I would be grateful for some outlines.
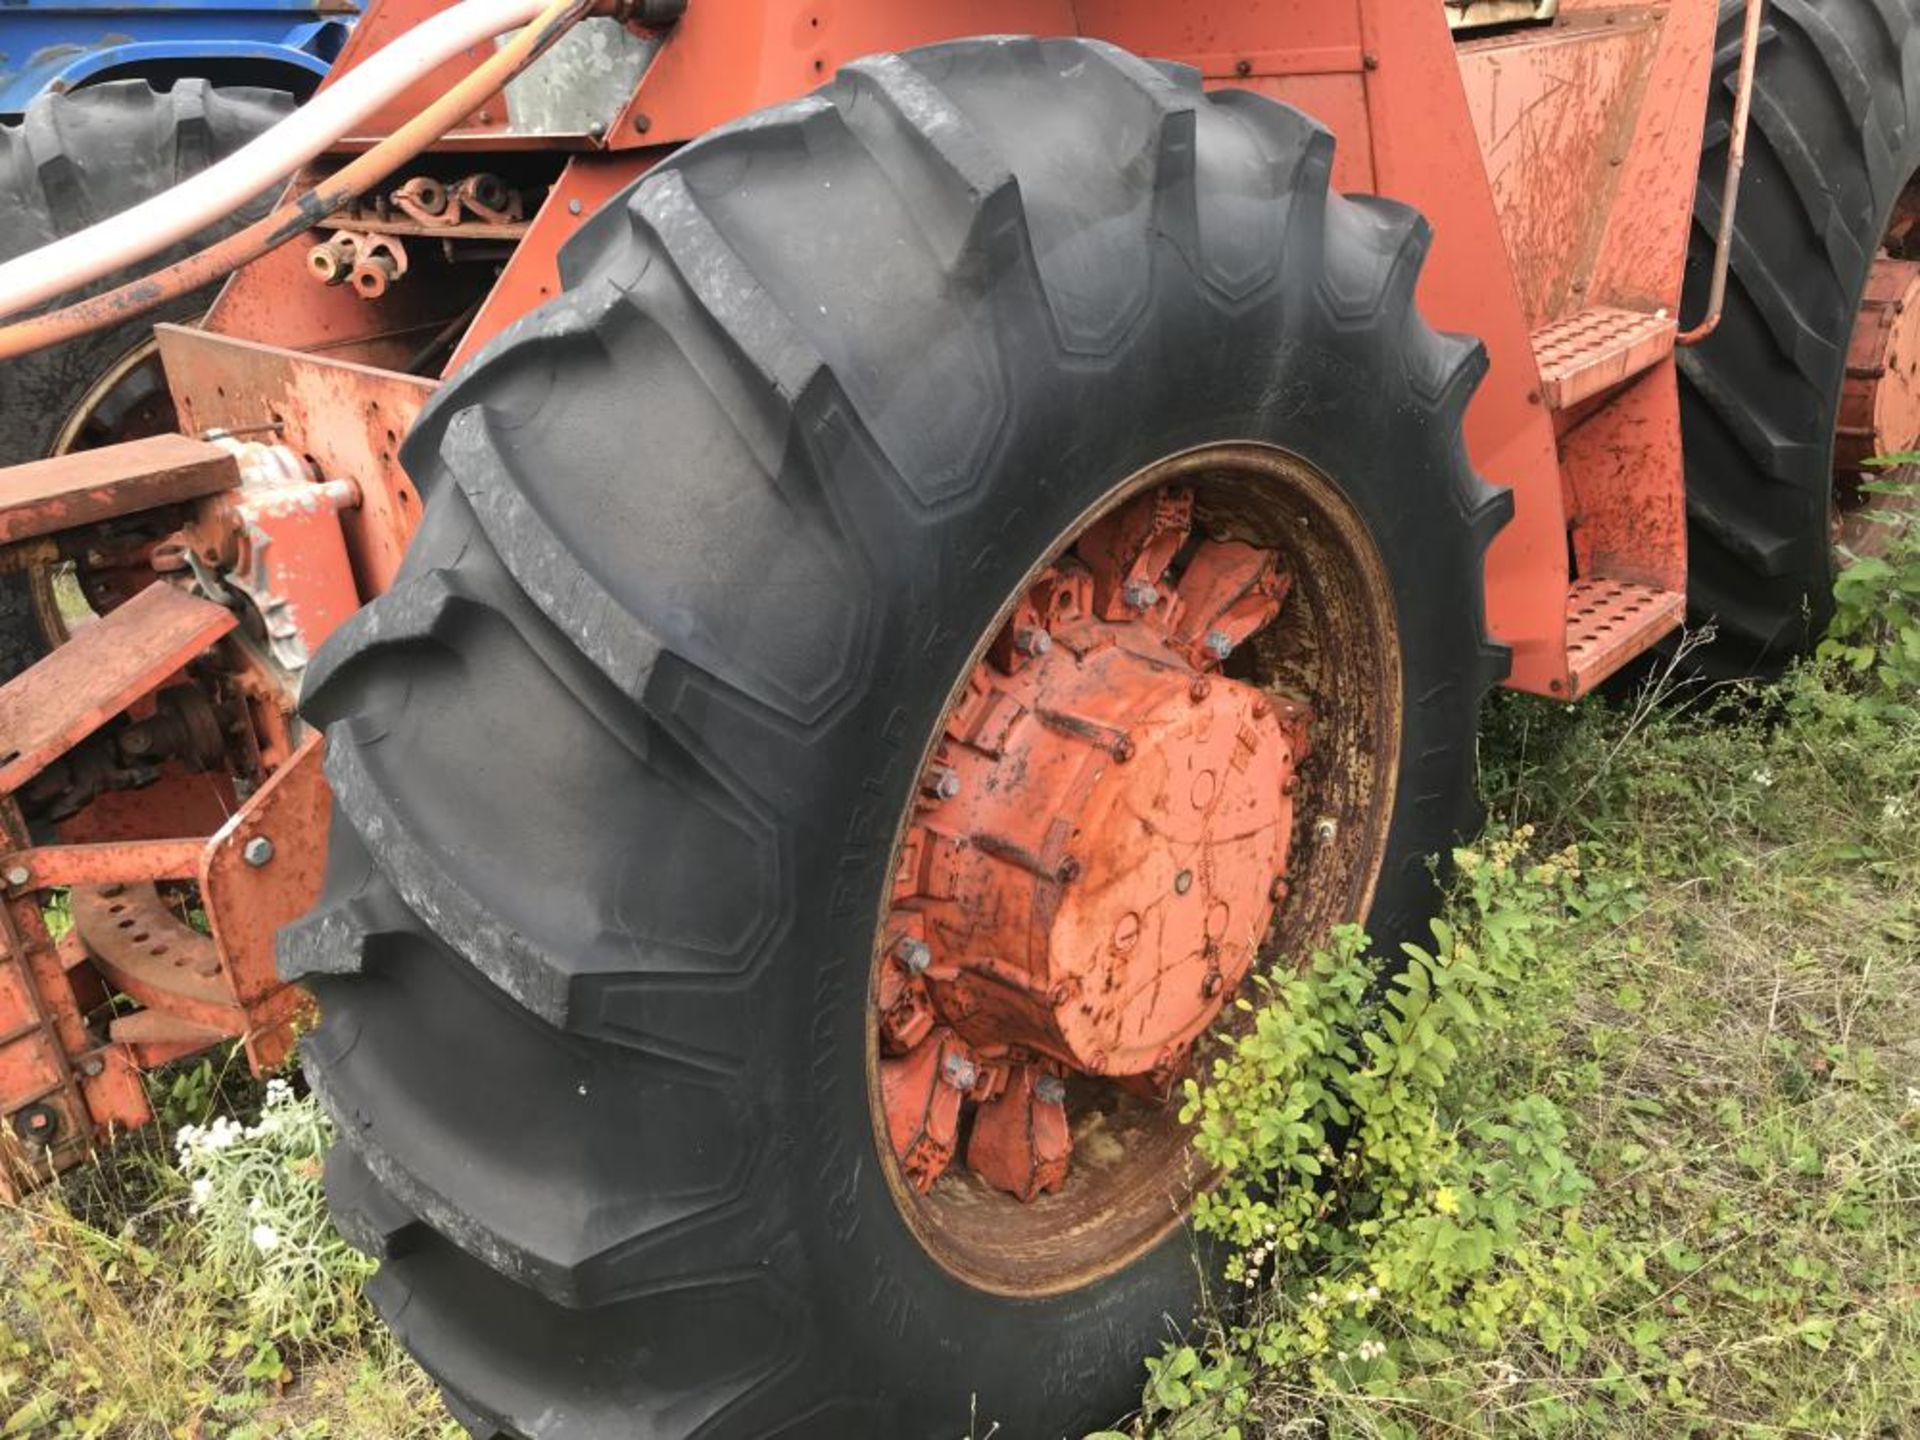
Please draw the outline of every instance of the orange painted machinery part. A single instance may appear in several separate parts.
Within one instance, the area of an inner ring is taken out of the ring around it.
[[[1067,1076],[1116,1081],[1164,1098],[1196,1042],[1246,976],[1280,899],[1292,832],[1294,774],[1308,747],[1306,710],[1219,673],[1219,666],[1279,614],[1289,584],[1272,553],[1233,540],[1190,540],[1192,492],[1175,487],[1138,498],[1093,526],[1024,593],[949,712],[906,838],[875,985],[882,1091],[894,1147],[912,1184],[926,1190],[955,1158],[964,1105],[977,1106],[965,1162],[991,1183],[1027,1199],[1065,1183],[1070,1149],[1062,1106]]]
[[[1834,460],[1836,479],[1843,485],[1856,484],[1869,458],[1896,450],[1910,437],[1920,434],[1920,261],[1882,257],[1875,260],[1854,330],[1840,402]]]
[[[26,469],[50,481],[17,487],[12,507],[0,503],[0,527],[59,545],[103,518],[171,519],[177,527],[144,545],[147,578],[0,689],[0,877],[8,891],[0,973],[0,1196],[10,1196],[87,1155],[98,1137],[149,1117],[139,1071],[235,1039],[259,1073],[286,1063],[306,997],[276,977],[272,937],[318,898],[329,809],[317,736],[300,736],[292,718],[292,683],[313,649],[360,605],[340,514],[360,504],[356,485],[316,479],[305,456],[254,440],[172,441],[171,447],[144,440]],[[40,910],[56,887],[68,891],[72,928],[56,945]],[[150,509],[157,473],[166,477],[172,505]],[[212,934],[189,924],[188,908],[205,908]],[[107,475],[134,476],[123,484],[98,484]],[[156,455],[170,468],[141,470]],[[179,834],[197,820],[208,832]]]

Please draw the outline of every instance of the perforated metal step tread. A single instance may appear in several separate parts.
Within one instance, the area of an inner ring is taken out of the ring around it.
[[[1591,308],[1536,331],[1532,338],[1545,403],[1554,410],[1564,410],[1645,371],[1672,353],[1677,326],[1671,317],[1604,306]]]
[[[1676,626],[1685,618],[1685,594],[1623,580],[1592,578],[1576,580],[1570,588],[1567,609],[1567,656],[1572,682],[1570,698],[1587,692]]]

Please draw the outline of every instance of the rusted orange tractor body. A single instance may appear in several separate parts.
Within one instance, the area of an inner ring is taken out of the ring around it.
[[[1487,562],[1487,623],[1510,650],[1512,687],[1572,700],[1663,638],[1682,620],[1687,565],[1675,349],[1683,278],[1717,15],[1713,0],[1563,0],[1553,23],[1450,29],[1484,7],[1429,0],[1274,0],[1264,6],[1049,0],[902,5],[883,0],[693,0],[670,25],[624,29],[637,84],[512,89],[483,105],[396,181],[237,271],[200,328],[161,327],[158,343],[181,432],[68,455],[0,475],[0,553],[13,568],[79,558],[96,618],[0,692],[0,873],[7,883],[0,987],[0,1192],[77,1160],[105,1131],[149,1118],[139,1071],[237,1036],[259,1069],[288,1057],[302,997],[274,977],[273,935],[318,895],[329,814],[319,748],[293,714],[301,672],[335,627],[391,585],[423,504],[399,458],[401,440],[443,376],[558,291],[562,248],[610,198],[677,146],[752,110],[802,95],[856,57],[977,33],[1087,34],[1298,106],[1335,132],[1334,186],[1409,201],[1431,220],[1435,237],[1418,298],[1430,323],[1483,339],[1492,363],[1465,426],[1474,467],[1514,496],[1513,515]],[[323,175],[427,104],[485,57],[478,51],[428,77],[302,177]],[[373,0],[333,78],[440,7],[432,0]],[[185,922],[155,888],[197,884],[209,934]],[[52,889],[69,889],[73,925],[55,940],[43,915]],[[1259,764],[1289,774],[1293,755],[1277,729]],[[1032,1182],[1036,1158],[990,1158]]]

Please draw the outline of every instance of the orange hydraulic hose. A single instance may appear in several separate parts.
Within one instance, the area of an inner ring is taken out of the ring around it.
[[[293,201],[220,241],[154,273],[60,309],[0,327],[0,360],[5,360],[121,323],[225,276],[273,248],[295,238],[418,155],[486,101],[593,8],[596,0],[553,0],[538,17],[449,90],[378,143]]]
[[[1720,218],[1707,314],[1697,326],[1676,336],[1676,345],[1693,346],[1708,338],[1717,328],[1723,313],[1739,188],[1744,165],[1761,22],[1766,0],[1746,0],[1742,53],[1731,127],[1729,155],[1722,196]]]

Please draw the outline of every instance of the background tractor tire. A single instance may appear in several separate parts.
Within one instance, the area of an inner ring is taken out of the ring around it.
[[[159,94],[144,81],[126,80],[35,99],[19,123],[0,127],[0,261],[12,259],[137,204],[214,163],[260,134],[292,110],[292,98],[280,92],[246,87],[216,89],[199,80],[183,80]],[[0,467],[43,458],[62,445],[63,430],[85,395],[150,335],[155,322],[192,320],[204,312],[218,286],[210,286],[129,322],[0,364]],[[0,683],[33,662],[48,645],[25,575],[0,576]],[[195,250],[257,217],[270,197],[262,195],[253,205],[145,262],[134,273],[145,273]],[[126,439],[172,427],[170,404],[157,425],[130,414],[123,433],[102,434],[100,439]],[[41,308],[50,308],[116,286],[131,277],[123,272]],[[82,435],[64,448],[84,448],[93,437]],[[141,397],[131,392],[120,399],[136,407]]]
[[[1709,671],[1724,675],[1770,673],[1816,644],[1832,615],[1835,562],[1831,524],[1834,434],[1849,345],[1868,276],[1897,199],[1920,167],[1920,37],[1911,0],[1774,0],[1765,21],[1723,321],[1705,343],[1678,351],[1689,529],[1689,600],[1693,623],[1713,622],[1718,640],[1703,657]],[[1722,0],[1702,164],[1687,266],[1683,320],[1690,324],[1706,313],[1741,48],[1741,3]]]
[[[1077,1436],[1136,1405],[1141,1365],[1190,1315],[1201,1265],[1184,1231],[1108,1277],[1058,1294],[1012,1298],[971,1287],[934,1262],[901,1217],[875,1140],[866,1070],[874,931],[924,748],[979,638],[1049,543],[1147,463],[1229,438],[1282,445],[1337,479],[1386,556],[1404,652],[1404,737],[1388,857],[1370,923],[1385,943],[1421,932],[1432,902],[1430,862],[1472,817],[1476,715],[1506,658],[1483,634],[1482,557],[1509,504],[1471,472],[1460,421],[1486,362],[1476,342],[1431,332],[1412,308],[1428,228],[1401,205],[1328,196],[1332,139],[1299,113],[1089,41],[976,40],[857,62],[818,94],[730,125],[675,155],[596,217],[561,257],[566,294],[512,327],[431,403],[404,452],[430,506],[396,587],[344,626],[315,662],[304,709],[326,732],[336,816],[323,901],[281,939],[282,972],[311,986],[323,1013],[304,1060],[341,1130],[327,1182],[342,1231],[384,1260],[372,1298],[479,1436],[846,1437]]]

